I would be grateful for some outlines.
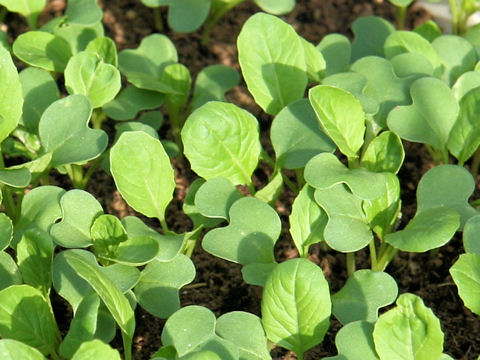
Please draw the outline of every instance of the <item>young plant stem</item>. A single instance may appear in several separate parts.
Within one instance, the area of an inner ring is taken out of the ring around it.
[[[261,159],[265,161],[268,165],[274,169],[275,169],[275,163],[274,161],[264,149],[262,147],[261,152],[260,156],[261,158]]]
[[[176,111],[169,111],[169,117],[170,123],[172,130],[172,134],[174,138],[174,140],[177,145],[179,149],[179,154],[183,154],[183,145],[181,137],[181,131],[183,124],[183,119],[182,119],[180,114]]]
[[[355,253],[353,252],[349,252],[351,253],[346,253],[346,263],[348,276],[352,276],[356,269],[355,258]]]
[[[122,334],[122,338],[124,349],[124,354],[125,360],[131,360],[132,358],[132,341],[129,336],[122,331],[121,334]]]
[[[83,169],[81,165],[75,164],[71,164],[66,166],[67,173],[73,184],[74,188],[79,189],[83,189],[84,187],[83,174]]]
[[[370,255],[371,263],[371,267],[372,269],[377,267],[377,254],[375,240],[374,238],[370,241],[369,246]]]
[[[377,259],[376,268],[375,266],[374,268],[372,263],[372,270],[375,271],[384,271],[387,266],[390,262],[395,256],[399,250],[384,242],[383,241],[381,247],[380,251],[379,256]]]
[[[251,195],[254,196],[256,192],[256,190],[252,182],[251,181],[248,185],[247,183],[247,186]]]
[[[0,23],[3,23],[8,12],[8,11],[4,6],[0,6]]]
[[[471,173],[475,179],[478,174],[480,166],[480,148],[478,149],[477,149],[473,156],[471,168]]]
[[[290,188],[297,196],[299,192],[299,188],[290,180],[286,174],[282,173],[282,177],[284,182],[288,187],[289,188]]]
[[[162,229],[164,232],[165,233],[169,231],[168,226],[164,217],[165,216],[160,217],[159,215],[158,219],[161,225]]]
[[[1,190],[3,195],[3,203],[5,207],[6,213],[9,216],[13,223],[15,223],[17,218],[17,208],[14,201],[11,189],[10,189],[6,186],[2,186]]]
[[[213,10],[210,17],[207,20],[204,25],[204,28],[202,36],[202,42],[201,40],[202,45],[207,45],[209,41],[211,32],[213,28],[216,24],[226,13],[245,0],[232,0],[219,8]]]
[[[154,8],[153,9],[154,18],[155,28],[156,28],[158,32],[164,32],[164,26],[160,7],[156,7]]]
[[[458,34],[459,28],[459,14],[457,6],[456,0],[449,0],[450,8],[452,19],[452,33],[454,34]]]
[[[301,169],[296,169],[296,174],[298,187],[299,189],[303,188],[306,182],[305,182],[303,170]]]
[[[348,157],[348,167],[351,169],[360,167],[359,166],[359,158],[357,157]]]
[[[396,19],[397,29],[400,30],[404,30],[405,28],[407,11],[407,7],[401,6],[396,6]]]
[[[94,109],[92,115],[91,120],[93,128],[94,129],[101,129],[102,124],[106,117],[106,115],[101,108],[96,108],[98,109]]]

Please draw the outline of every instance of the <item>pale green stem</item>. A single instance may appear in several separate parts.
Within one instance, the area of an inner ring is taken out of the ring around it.
[[[131,360],[132,358],[132,339],[126,334],[122,331],[122,337],[124,349],[124,352],[125,360]]]
[[[369,244],[370,255],[371,263],[371,267],[372,269],[377,267],[377,253],[376,248],[375,239],[372,239]]]
[[[400,30],[404,30],[405,28],[407,11],[407,7],[397,6],[396,7],[396,19],[397,29]]]
[[[247,183],[247,186],[251,195],[254,196],[256,192],[256,190],[252,182],[251,181],[248,185]]]
[[[355,258],[355,253],[353,252],[349,252],[351,253],[346,253],[346,263],[348,276],[349,276],[353,275],[356,269]]]
[[[475,179],[478,174],[480,166],[480,148],[478,149],[477,149],[473,156],[471,170],[472,175],[473,175]]]
[[[94,109],[92,115],[91,119],[92,127],[95,129],[101,129],[102,124],[106,117],[106,115],[101,108],[96,108],[98,109]]]
[[[164,217],[158,217],[159,220],[162,228],[165,234],[169,229],[168,228],[168,226]]]
[[[305,184],[304,174],[303,169],[295,169],[296,173],[298,186],[299,189],[303,188]]]
[[[212,30],[215,25],[226,13],[245,0],[232,0],[224,6],[219,9],[215,12],[211,14],[211,17],[205,22],[202,37],[202,44],[205,45],[208,43],[210,36]]]
[[[282,177],[285,184],[297,195],[298,195],[299,191],[298,187],[288,178],[288,176],[283,173],[282,172]]]
[[[275,162],[273,160],[266,151],[262,148],[261,151],[261,157],[268,165],[274,169],[275,169]]]
[[[456,0],[449,0],[451,14],[452,16],[452,33],[454,34],[458,34],[458,20],[459,22],[458,15],[458,10]]]
[[[372,270],[377,271],[384,271],[387,266],[393,258],[394,258],[398,251],[398,249],[396,249],[390,245],[383,242],[381,247],[380,252],[377,263],[375,269],[372,265]]]
[[[160,7],[156,7],[154,8],[153,9],[154,18],[155,28],[156,28],[158,32],[164,32],[164,27],[162,18],[161,11]]]

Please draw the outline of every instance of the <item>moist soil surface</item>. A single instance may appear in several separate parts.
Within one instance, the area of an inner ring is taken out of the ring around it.
[[[436,253],[419,254],[399,253],[386,270],[397,281],[400,293],[410,292],[420,296],[440,319],[445,336],[445,351],[455,359],[474,360],[480,353],[480,318],[464,307],[448,270],[463,251],[461,236],[457,235]],[[195,304],[210,308],[217,316],[238,309],[260,315],[261,288],[245,284],[241,276],[240,266],[211,256],[198,245],[192,257],[198,272],[193,283],[183,288],[180,293],[182,306]],[[393,21],[394,10],[386,0],[365,1],[361,0],[297,0],[296,9],[282,18],[293,26],[299,34],[316,45],[328,33],[336,32],[352,37],[351,24],[359,16],[378,15]],[[176,34],[167,28],[165,32],[175,44],[179,55],[179,61],[189,68],[194,78],[203,67],[215,64],[229,65],[239,70],[236,49],[236,39],[244,22],[253,14],[261,10],[251,1],[246,1],[225,16],[213,30],[208,45],[201,45],[201,31],[190,34]],[[156,32],[152,10],[142,5],[139,0],[98,0],[104,11],[105,33],[115,41],[119,50],[137,47],[143,37]],[[433,161],[423,146],[405,142],[406,159],[399,175],[402,188],[402,227],[412,218],[416,210],[415,190],[422,175],[433,166]],[[133,350],[135,359],[148,359],[161,345],[161,332],[165,322],[136,307],[137,325]],[[182,211],[182,205],[190,183],[197,177],[183,162],[173,160],[177,184],[174,200],[167,209],[167,222],[172,230],[182,232],[192,230],[192,224]],[[122,217],[137,214],[123,201],[110,176],[100,170],[94,174],[86,190],[93,194],[102,204],[106,212]],[[344,255],[316,246],[311,249],[310,259],[321,267],[334,293],[341,289],[347,278]],[[295,195],[286,187],[275,207],[282,220],[283,231],[275,251],[278,262],[298,256],[288,231],[288,218]],[[229,101],[247,109],[259,119],[262,132],[262,142],[266,150],[270,152],[268,129],[272,119],[257,106],[243,83],[227,94]],[[331,326],[323,342],[305,354],[305,359],[310,360],[336,355],[335,335],[341,326],[332,315]],[[28,29],[22,17],[10,13],[5,21],[11,40]],[[49,0],[47,8],[41,16],[40,24],[62,14],[65,7],[65,0]],[[70,317],[68,306],[58,297],[54,302],[56,316],[61,328],[67,331]],[[422,10],[414,7],[410,9],[408,27],[413,27],[430,17]],[[265,185],[272,170],[266,166],[261,165],[254,175],[257,190]],[[273,359],[296,359],[295,354],[278,348],[271,351]],[[67,189],[73,188],[69,180],[59,174],[53,174],[52,183]],[[357,256],[357,268],[369,268],[368,252],[362,250]],[[107,119],[103,129],[113,135],[114,122]],[[170,138],[168,120],[160,132],[161,137]],[[160,225],[151,219],[141,218],[153,227],[159,229]],[[121,349],[121,339],[117,336],[112,345]],[[166,24],[166,13],[163,9],[162,16]]]

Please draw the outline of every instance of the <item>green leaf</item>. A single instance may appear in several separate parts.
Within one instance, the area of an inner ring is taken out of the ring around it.
[[[411,141],[425,143],[438,150],[446,149],[448,138],[457,118],[459,110],[458,104],[454,97],[452,92],[448,86],[440,80],[433,78],[421,78],[413,83],[410,90],[413,104],[408,106],[399,106],[389,113],[387,122],[390,129],[404,139]]]
[[[191,260],[183,254],[179,254],[169,262],[162,262],[156,259],[149,263],[141,273],[140,280],[134,290],[138,303],[147,311],[157,317],[162,318],[167,318],[180,308],[180,301],[179,294],[180,288],[194,280],[195,274],[195,268]]]
[[[405,152],[400,138],[394,133],[390,131],[385,131],[371,141],[362,156],[360,165],[374,172],[388,172],[397,174],[403,163],[405,156]]]
[[[198,178],[191,183],[183,204],[183,212],[190,217],[193,223],[193,228],[196,229],[202,226],[209,228],[213,228],[214,227],[222,222],[222,218],[208,218],[202,215],[199,210],[195,204],[195,198],[199,188],[206,182],[204,179]]]
[[[23,125],[30,131],[34,133],[38,133],[38,124],[43,113],[48,106],[60,97],[58,88],[56,82],[48,72],[37,68],[29,67],[20,72],[19,76],[22,86],[24,99],[22,121]]]
[[[355,38],[352,44],[352,62],[364,57],[371,56],[371,55],[375,56],[384,57],[384,52],[383,48],[386,38],[395,31],[394,26],[388,21],[376,16],[367,16],[365,17],[361,17],[355,20],[352,25],[352,31],[354,34]]]
[[[310,160],[305,168],[304,176],[307,183],[311,186],[318,189],[327,189],[339,184],[346,184],[355,196],[365,200],[372,200],[377,198],[383,194],[385,190],[385,174],[373,172],[362,168],[358,168],[348,169],[334,154],[326,153],[321,153]]]
[[[414,1],[412,0],[388,0],[396,6],[403,7],[407,7]]]
[[[79,24],[69,23],[62,23],[52,29],[53,33],[57,36],[65,40],[69,45],[73,55],[79,52],[85,50],[90,42],[96,39],[104,36],[104,31],[103,24],[100,22],[96,24],[91,26],[87,26]]]
[[[15,262],[9,254],[1,250],[0,255],[0,291],[12,285],[18,285],[23,283],[22,279],[21,274]]]
[[[309,91],[309,99],[320,123],[323,130],[334,142],[338,147],[341,152],[350,158],[354,158],[358,157],[358,153],[364,141],[365,125],[365,114],[359,101],[350,93],[339,88],[325,85],[320,85],[313,88]]]
[[[166,66],[161,76],[161,82],[169,86],[178,93],[172,94],[165,94],[165,101],[169,114],[180,114],[182,110],[185,106],[190,96],[191,80],[189,69],[185,66],[181,64],[173,64]]]
[[[312,107],[307,99],[301,99],[290,104],[280,111],[273,121],[270,129],[271,139],[276,155],[276,161],[277,167],[292,169],[300,168],[304,167],[309,160],[320,152],[333,152],[335,149],[335,145],[326,134],[322,131],[314,111]]]
[[[210,0],[177,0],[175,1],[171,1],[169,5],[168,20],[168,24],[175,32],[186,33],[192,32],[198,29],[203,24],[209,13],[211,2]]]
[[[320,206],[315,202],[314,193],[315,189],[307,185],[305,185],[294,200],[290,217],[289,218],[291,235],[297,249],[301,257],[307,257],[310,245],[324,241],[323,233],[328,220],[326,214]]]
[[[11,339],[0,339],[0,357],[4,360],[15,360],[19,359],[38,360],[46,360],[46,358],[35,348],[18,341]]]
[[[124,242],[129,238],[120,220],[112,215],[106,214],[104,215],[100,215],[95,218],[90,228],[90,237],[92,241],[94,250],[98,256],[110,258],[118,256],[118,247],[120,243]]]
[[[24,168],[8,168],[6,169],[0,169],[0,183],[13,187],[18,188],[23,188],[29,185],[31,179],[31,175],[28,169]]]
[[[21,60],[29,65],[41,68],[48,71],[63,72],[72,54],[70,46],[68,42],[62,38],[47,32],[39,31],[29,31],[18,36],[14,42],[12,49],[14,54]]]
[[[103,106],[102,108],[108,117],[117,120],[130,120],[136,117],[141,110],[146,110],[158,108],[164,103],[164,97],[160,94],[153,91],[140,89],[134,86],[130,85],[120,92],[116,98]]]
[[[56,221],[62,217],[62,210],[60,204],[60,199],[66,191],[56,186],[41,186],[31,190],[31,191],[26,194],[22,202],[20,217],[14,228],[14,232],[12,246],[15,248],[26,230],[32,228],[37,228],[44,231],[49,232],[50,228]]]
[[[396,282],[390,275],[384,272],[378,272],[364,269],[356,271],[353,275],[349,277],[344,287],[338,292],[332,296],[332,311],[336,318],[344,325],[357,321],[362,320],[374,323],[377,321],[379,308],[392,304],[397,297],[398,289]]]
[[[158,255],[160,248],[159,242],[154,238],[147,236],[137,236],[129,239],[119,244],[115,255],[106,255],[102,257],[108,260],[130,266],[141,266],[146,264],[153,260]]]
[[[471,253],[476,254],[480,256],[480,242],[477,235],[480,230],[480,215],[477,215],[470,218],[465,224],[463,231],[463,242],[464,248],[467,253]]]
[[[264,287],[267,280],[271,274],[278,264],[274,262],[269,263],[251,263],[243,266],[241,270],[244,281],[249,284]]]
[[[444,336],[442,332],[439,319],[433,313],[429,308],[425,306],[421,298],[412,294],[406,293],[399,296],[396,307],[381,315],[376,324],[373,332],[373,336],[376,350],[379,355],[380,359],[399,360],[425,360],[438,359],[442,354]]]
[[[207,233],[203,239],[202,246],[206,251],[218,257],[244,265],[251,263],[269,263],[275,261],[273,251],[274,245],[280,234],[281,226],[278,214],[267,204],[253,197],[245,197],[236,201],[230,208],[229,214],[230,224],[226,227],[215,229]]]
[[[425,252],[432,249],[438,248],[446,244],[454,235],[460,225],[460,217],[457,211],[446,207],[439,207],[437,208],[431,208],[417,212],[415,216],[407,225],[404,229],[394,233],[386,234],[385,241],[394,247],[403,251],[414,252]]]
[[[71,95],[54,102],[46,109],[41,118],[39,124],[39,134],[42,145],[47,152],[53,152],[52,165],[57,166],[75,163],[83,163],[97,157],[106,149],[108,142],[108,135],[102,130],[89,129],[88,124],[92,111],[92,107],[88,98],[82,95]]]
[[[84,25],[93,25],[102,21],[103,15],[102,9],[97,5],[97,0],[69,0],[66,8],[65,14],[69,23],[72,23]]]
[[[303,38],[301,38],[305,53],[305,56],[309,81],[315,82],[319,83],[325,75],[326,67],[326,63],[320,50],[311,43]]]
[[[303,353],[321,342],[329,326],[329,321],[331,310],[331,305],[328,285],[320,267],[305,259],[293,259],[282,263],[277,266],[265,284],[262,299],[262,322],[266,333],[269,340],[284,348],[294,351],[300,358]]]
[[[80,94],[88,97],[91,102],[93,108],[98,108],[111,101],[115,98],[116,94],[120,91],[121,83],[120,73],[115,66],[107,63],[96,55],[84,51],[76,54],[70,59],[65,69],[65,86],[70,94]]]
[[[461,217],[461,229],[469,218],[478,214],[478,211],[469,205],[468,201],[475,188],[475,183],[473,177],[465,168],[455,165],[441,165],[433,168],[423,175],[417,187],[417,201],[418,213],[429,209],[443,206],[457,211]]]
[[[16,12],[21,14],[26,17],[30,28],[35,29],[37,21],[39,15],[46,6],[46,0],[25,0],[21,1],[15,0],[1,0],[0,4],[4,6],[11,12]]]
[[[285,14],[293,10],[294,6],[295,6],[296,0],[254,0],[257,5],[263,10],[267,12],[272,14],[279,15]]]
[[[339,184],[325,190],[316,189],[314,196],[316,201],[324,210],[329,218],[323,234],[325,240],[329,246],[338,251],[345,252],[353,252],[362,249],[374,238],[365,215],[362,209],[362,200],[351,193],[341,184]]]
[[[443,31],[442,30],[437,23],[432,20],[427,20],[413,29],[413,31],[419,34],[423,37],[430,42],[431,42],[436,38],[441,35],[442,35]]]
[[[173,43],[165,35],[157,34],[153,34],[143,38],[138,48],[135,50],[130,49],[119,52],[119,67],[122,73],[126,76],[128,81],[137,87],[143,89],[161,92],[170,92],[173,90],[165,84],[161,82],[161,75],[165,67],[178,61],[178,57],[176,49]]]
[[[89,42],[85,50],[87,52],[94,55],[103,60],[104,63],[112,65],[115,67],[118,67],[118,58],[116,45],[114,41],[110,38],[106,36],[101,36],[103,37],[98,37],[93,40]]]
[[[29,285],[40,290],[46,296],[50,295],[49,294],[52,283],[52,267],[54,251],[54,245],[51,236],[47,233],[41,230],[35,229],[26,230],[17,246],[17,262],[24,282]]]
[[[123,133],[117,142],[112,148],[110,154],[111,171],[116,185],[123,197],[132,208],[148,217],[156,217],[163,221],[165,216],[165,209],[172,199],[175,186],[174,175],[170,161],[163,147],[160,142],[143,132],[136,131]],[[135,152],[130,151],[135,147]]]
[[[253,314],[241,311],[235,311],[224,314],[218,318],[215,331],[220,337],[230,341],[239,347],[240,355],[240,359],[245,360],[267,360],[271,359],[267,345],[267,339],[262,324],[261,319],[254,315]]]
[[[195,206],[202,215],[209,218],[220,218],[229,221],[229,211],[232,205],[243,196],[231,182],[225,178],[212,178],[201,185],[197,191],[195,197]]]
[[[75,353],[71,360],[79,360],[102,359],[117,360],[121,360],[119,352],[115,349],[113,349],[108,345],[99,340],[91,340],[91,341],[83,343]]]
[[[321,42],[317,45],[317,49],[321,52],[326,63],[326,74],[327,76],[347,71],[350,64],[351,52],[351,44],[349,40],[345,35],[333,33],[332,34],[328,34],[322,38]]]
[[[17,70],[12,60],[10,53],[2,46],[0,46],[0,76],[2,80],[2,84],[0,88],[0,143],[7,138],[10,133],[16,128],[22,115],[23,99],[22,87]]]
[[[265,112],[274,115],[290,103],[303,97],[307,82],[305,55],[302,41],[293,28],[275,16],[262,13],[257,13],[249,18],[242,28],[237,40],[240,67],[248,88],[255,100]]]
[[[268,182],[265,186],[255,193],[255,197],[273,206],[283,190],[284,183],[283,182],[283,176],[281,170],[276,170],[270,177]]]
[[[187,119],[181,133],[184,146],[184,153],[190,162],[192,169],[199,175],[207,180],[216,177],[224,177],[231,181],[234,185],[251,183],[251,177],[258,163],[260,153],[259,130],[258,122],[253,115],[233,104],[218,102],[209,102],[193,112]]]
[[[81,345],[82,343],[93,339],[94,337],[97,326],[97,320],[100,303],[100,298],[95,294],[93,293],[86,296],[79,305],[75,313],[75,315],[70,324],[69,330],[61,344],[59,350],[61,355],[66,358],[71,358]]]
[[[122,331],[126,335],[131,342],[135,328],[135,319],[133,311],[127,299],[116,285],[105,275],[100,271],[99,267],[86,260],[82,254],[85,250],[68,250],[64,252],[65,260],[96,292],[105,304]]]
[[[464,96],[474,89],[480,87],[480,73],[476,71],[468,71],[460,76],[452,87],[455,97],[460,103]]]
[[[59,338],[59,334],[55,319],[48,304],[40,291],[27,285],[13,285],[1,291],[0,292],[0,302],[2,305],[0,308],[0,334],[3,339],[8,338],[19,341],[36,348],[45,355],[54,353]]]
[[[130,266],[122,264],[113,264],[108,266],[102,267],[100,269],[105,275],[117,285],[124,294],[128,292],[139,282],[141,274],[139,269],[134,266]]]
[[[0,213],[0,251],[2,251],[6,249],[9,245],[12,239],[13,233],[13,225],[11,220],[6,214],[2,213]]]
[[[380,360],[375,350],[375,346],[372,335],[374,328],[374,324],[364,321],[357,321],[355,322],[349,323],[341,328],[335,337],[335,342],[339,355],[334,357],[327,357],[322,360],[356,360],[359,356],[363,360]]]
[[[407,78],[407,79],[411,78],[416,79],[421,77],[430,76],[434,76],[434,70],[433,66],[428,59],[424,56],[417,53],[405,52],[394,56],[390,60],[396,75],[403,79]]]
[[[450,269],[450,273],[458,289],[459,296],[463,301],[466,307],[476,314],[480,316],[480,256],[476,254],[461,254],[459,258]]]
[[[240,76],[238,72],[231,67],[222,65],[210,65],[201,70],[197,76],[195,82],[193,94],[193,98],[191,104],[193,111],[209,101],[226,101],[225,97],[225,93],[239,84],[240,80]]]
[[[62,221],[55,224],[51,227],[50,233],[56,243],[61,246],[68,248],[89,247],[92,243],[90,233],[90,229],[96,217],[103,214],[103,210],[99,202],[88,192],[74,189],[69,191],[62,196],[60,201],[62,212]]]
[[[161,111],[146,111],[148,112],[143,112],[143,114],[138,118],[138,122],[149,126],[158,132],[159,129],[160,129],[163,124],[163,115]],[[172,157],[168,151],[168,149],[164,142],[163,144],[166,149],[167,153],[171,157]],[[168,140],[164,140],[165,143]]]

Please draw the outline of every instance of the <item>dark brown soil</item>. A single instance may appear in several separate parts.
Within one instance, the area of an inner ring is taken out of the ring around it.
[[[424,254],[400,253],[386,270],[397,280],[400,293],[410,292],[418,294],[440,319],[445,336],[445,351],[456,359],[473,360],[480,354],[480,319],[464,307],[448,271],[452,264],[463,250],[461,238],[458,236],[436,253]],[[229,311],[241,310],[260,315],[261,288],[244,284],[238,265],[213,257],[197,246],[192,258],[198,271],[194,282],[181,290],[182,305],[196,304],[208,307],[218,316]],[[316,44],[328,33],[336,32],[351,36],[350,25],[358,16],[377,15],[393,20],[393,9],[386,0],[297,0],[298,4],[293,12],[283,17],[288,22],[305,38]],[[246,1],[229,13],[215,28],[208,46],[201,45],[201,33],[179,34],[167,31],[167,35],[173,40],[179,53],[179,61],[187,66],[194,76],[204,67],[214,64],[222,64],[232,66],[239,70],[236,51],[236,38],[243,24],[248,17],[259,10],[252,1]],[[141,4],[139,0],[99,0],[104,10],[104,22],[107,35],[115,40],[119,49],[137,47],[141,39],[155,31],[152,11]],[[402,184],[403,214],[402,227],[416,213],[415,189],[423,173],[433,166],[432,159],[421,145],[405,143],[406,159],[399,176]],[[137,326],[134,344],[134,359],[146,359],[161,346],[160,336],[164,322],[137,307]],[[116,190],[112,178],[102,172],[96,172],[87,189],[101,201],[106,211],[122,217],[134,213],[124,202]],[[191,230],[190,220],[180,211],[189,184],[196,176],[179,162],[174,162],[177,178],[176,198],[169,207],[167,221],[172,229],[179,232]],[[334,293],[342,287],[346,279],[344,255],[329,251],[323,251],[320,246],[313,246],[310,259],[321,266]],[[276,255],[279,261],[297,256],[288,231],[288,219],[294,195],[285,188],[285,192],[277,203],[277,210],[283,222],[282,236],[276,247]],[[262,141],[268,150],[268,129],[271,118],[260,110],[242,84],[228,94],[228,100],[254,113],[260,121],[263,130]],[[337,354],[334,339],[340,325],[332,316],[332,325],[322,344],[307,353],[305,359],[319,359]],[[42,23],[62,13],[66,0],[49,0],[47,9],[41,18]],[[13,36],[25,30],[25,22],[19,17],[9,13],[6,23],[10,24],[9,33]],[[428,18],[428,15],[413,7],[410,14],[410,28]],[[272,353],[275,359],[295,359],[294,355],[281,349],[274,349]],[[357,267],[368,268],[368,253],[364,251],[358,254]],[[260,174],[256,180],[257,187],[264,186],[268,174]],[[59,178],[65,188],[71,187],[67,180]],[[159,227],[154,221],[148,221],[151,226]],[[168,127],[161,130],[168,134]],[[112,128],[108,120],[105,126]]]

